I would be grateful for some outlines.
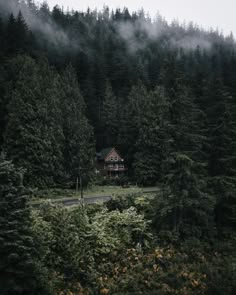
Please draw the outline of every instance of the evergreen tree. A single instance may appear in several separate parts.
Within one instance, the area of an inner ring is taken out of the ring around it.
[[[63,137],[61,123],[61,115],[59,97],[59,92],[60,86],[58,77],[49,67],[46,63],[37,64],[31,58],[25,57],[20,57],[15,60],[15,63],[20,63],[22,67],[19,73],[15,88],[11,94],[11,99],[8,108],[8,120],[4,137],[5,138],[4,149],[15,164],[26,169],[25,179],[27,183],[35,186],[42,186],[52,184],[59,179],[62,173],[62,151]]]
[[[138,137],[140,129],[142,125],[142,120],[143,110],[146,103],[148,99],[148,92],[145,86],[139,81],[138,85],[133,87],[129,95],[124,107],[120,110],[121,115],[120,118],[120,127],[118,139],[118,145],[120,150],[127,160],[129,167],[131,167],[134,159],[135,149],[135,143]]]
[[[212,191],[216,196],[217,201],[216,210],[216,219],[219,231],[221,233],[223,227],[234,228],[236,223],[236,200],[235,196],[236,192],[236,135],[235,104],[233,98],[226,93],[222,93],[219,109],[222,114],[218,114],[218,118],[215,118],[215,124],[211,126],[210,146],[211,154],[209,163],[211,174],[211,178],[210,182]]]
[[[68,66],[62,76],[61,81],[62,92],[61,93],[61,109],[63,120],[64,147],[63,151],[64,157],[64,166],[66,174],[70,181],[75,181],[79,174],[83,172],[83,177],[86,182],[91,179],[93,172],[93,160],[95,152],[94,147],[93,131],[85,115],[85,104],[79,88],[75,73],[72,67]]]
[[[6,81],[5,80],[5,72],[4,67],[1,63],[0,68],[0,150],[1,150],[3,142],[3,134],[5,126],[6,108],[5,93],[4,89],[5,90]]]
[[[0,13],[0,61],[2,58],[5,47],[5,33],[4,26],[1,15]]]
[[[94,249],[93,245],[96,238],[91,231],[91,226],[85,210],[80,206],[70,212],[65,208],[45,205],[38,212],[34,212],[33,229],[42,241],[46,250],[42,260],[49,270],[55,280],[55,287],[54,295],[62,291],[70,291],[79,292],[82,287],[90,287],[95,280],[94,261],[93,253]]]
[[[104,135],[104,145],[102,146],[116,146],[119,127],[118,105],[117,99],[113,94],[111,85],[107,82],[105,96],[102,108],[101,117],[101,122],[102,132]]]
[[[207,183],[203,176],[204,175],[201,171],[205,169],[199,164],[195,162],[188,156],[182,153],[174,153],[169,161],[169,172],[166,176],[166,180],[159,200],[156,200],[156,209],[159,213],[155,218],[155,224],[159,230],[169,230],[176,234],[178,238],[187,238],[194,237],[199,238],[203,237],[208,238],[212,237],[214,233],[214,212],[215,198],[208,193]]]
[[[22,53],[26,51],[28,46],[29,46],[28,42],[29,32],[28,27],[25,21],[21,12],[21,10],[18,14],[16,21],[16,30],[15,34],[17,34],[17,38],[18,42],[17,46],[21,52]]]
[[[163,202],[159,203],[158,207],[162,216],[167,219],[161,223],[164,227],[168,224],[167,220],[173,221],[169,228],[179,235],[186,237],[193,236],[198,237],[211,231],[213,232],[213,221],[214,199],[208,192],[208,187],[206,169],[206,155],[203,148],[206,146],[205,125],[206,125],[204,113],[197,108],[191,94],[184,84],[183,77],[176,71],[171,90],[169,88],[170,103],[169,109],[170,113],[168,129],[165,131],[169,136],[166,147],[166,155],[162,171],[163,177]]]
[[[1,258],[0,263],[0,282],[1,294],[6,295],[13,294],[11,295],[50,294],[46,287],[46,278],[43,274],[43,269],[39,259],[39,246],[36,238],[33,234],[31,227],[30,212],[26,202],[27,200],[22,183],[23,179],[23,170],[15,168],[13,164],[9,160],[8,162],[2,154],[0,157],[0,254]]]
[[[16,18],[15,18],[13,14],[10,15],[7,26],[6,35],[6,54],[9,55],[14,55],[20,53],[30,53],[32,50],[33,44],[34,42],[32,33],[30,32],[21,12],[20,10],[19,12]]]
[[[135,176],[138,182],[144,185],[153,185],[162,180],[164,163],[168,154],[168,148],[170,137],[168,139],[170,114],[170,103],[163,88],[158,87],[155,91],[149,93],[149,96],[144,107],[141,119],[142,123],[140,127],[139,134],[136,144],[135,160],[133,166],[134,166]]]
[[[16,25],[16,20],[13,14],[11,13],[7,24],[6,35],[6,53],[10,55],[14,54],[16,52],[17,46]]]

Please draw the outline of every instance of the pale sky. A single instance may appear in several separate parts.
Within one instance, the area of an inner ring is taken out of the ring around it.
[[[99,11],[105,4],[114,9],[118,7],[122,8],[125,6],[132,12],[142,8],[152,16],[155,16],[157,10],[168,21],[175,19],[179,19],[180,22],[187,21],[192,21],[202,27],[207,29],[211,27],[213,28],[217,28],[225,34],[229,34],[232,30],[236,38],[236,0],[47,0],[48,4],[52,7],[57,4],[64,7],[65,11],[69,7],[70,9],[79,10],[85,10],[89,7],[92,9],[97,8]],[[36,0],[36,2],[43,2],[43,0]]]

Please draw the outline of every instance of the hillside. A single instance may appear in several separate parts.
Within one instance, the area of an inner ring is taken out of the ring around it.
[[[46,2],[37,6],[34,1],[0,0],[0,275],[0,287],[2,295],[43,295],[102,294],[127,295],[131,294],[190,295],[231,295],[235,293],[236,161],[236,45],[233,35],[225,36],[214,30],[207,31],[195,24],[168,23],[160,14],[153,20],[142,10],[131,13],[127,8],[111,11],[107,6],[101,11],[65,11],[57,5],[51,11]],[[70,209],[60,206],[58,202],[40,202],[36,209],[30,207],[30,200],[40,195],[41,189],[45,192],[59,192],[62,200],[66,189],[73,195],[72,188],[78,191],[79,180],[81,185],[124,183],[124,191],[131,184],[142,187],[159,187],[147,199],[139,189],[135,194],[118,195],[105,204],[81,205]],[[103,148],[114,152],[120,158],[122,171],[128,171],[123,178],[99,177],[95,165],[95,157]]]

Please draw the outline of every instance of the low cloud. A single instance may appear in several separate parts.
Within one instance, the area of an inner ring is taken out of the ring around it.
[[[38,16],[33,9],[33,12],[23,0],[18,4],[13,0],[0,0],[0,10],[5,14],[13,13],[16,17],[20,10],[27,24],[32,31],[36,31],[43,35],[47,40],[55,46],[60,46],[66,47],[71,44],[67,34],[52,21],[49,16],[45,15],[42,16],[43,12],[38,11]],[[43,4],[46,5],[46,3]],[[73,46],[74,47],[74,43]]]
[[[166,36],[168,46],[174,46],[172,47],[182,48],[186,50],[191,50],[195,49],[199,47],[206,50],[210,49],[212,45],[212,41],[208,38],[206,33],[204,31],[194,30],[190,31],[182,26],[176,24],[172,26],[167,24],[165,20],[161,19],[154,21],[143,19],[139,19],[134,22],[121,22],[117,23],[117,30],[122,39],[125,40],[130,52],[135,52],[139,50],[145,49],[149,42],[159,42],[162,36]],[[163,43],[163,47],[164,45],[167,43]]]

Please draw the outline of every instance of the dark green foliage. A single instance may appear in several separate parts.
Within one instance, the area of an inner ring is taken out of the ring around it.
[[[17,42],[15,34],[16,26],[16,22],[15,18],[13,14],[11,14],[9,18],[9,20],[7,26],[6,34],[7,38],[7,52],[9,52],[11,54],[15,51],[17,46],[16,43]]]
[[[19,71],[15,88],[9,95],[10,99],[8,107],[8,121],[5,132],[4,141],[4,149],[10,158],[18,165],[26,169],[26,182],[34,186],[39,186],[48,185],[56,182],[62,173],[62,152],[63,136],[61,124],[61,114],[59,96],[59,78],[57,74],[49,68],[48,64],[43,62],[38,64],[30,58],[26,57],[18,57],[14,62],[15,64],[19,63],[22,67]]]
[[[134,158],[135,150],[136,152],[135,144],[139,134],[139,131],[142,125],[142,118],[144,107],[148,98],[148,92],[145,86],[139,81],[138,85],[133,87],[129,95],[126,103],[126,107],[122,110],[121,114],[120,123],[120,131],[118,140],[118,144],[123,155],[124,154],[130,168],[131,168]]]
[[[46,287],[46,277],[43,276],[44,269],[39,259],[40,252],[36,237],[31,229],[30,211],[26,203],[27,199],[23,185],[23,170],[15,168],[12,162],[6,160],[2,154],[0,157],[0,258],[0,282],[1,294],[6,295],[12,294],[16,295],[31,294],[48,294]]]
[[[16,17],[12,14],[10,14],[10,16],[6,25],[6,31],[5,35],[6,37],[3,44],[3,48],[5,49],[5,54],[8,55],[13,55],[27,53],[31,53],[34,46],[34,41],[33,36],[28,27],[28,26],[25,21],[21,11],[20,10]]]
[[[72,68],[68,68],[61,77],[43,60],[36,62],[32,59],[26,56],[19,56],[9,64],[10,70],[18,70],[14,72],[15,80],[6,92],[5,101],[8,99],[7,113],[7,126],[3,126],[4,134],[4,149],[10,158],[19,166],[26,168],[26,172],[25,177],[26,183],[32,186],[51,186],[57,183],[66,183],[75,182],[77,177],[80,172],[80,167],[83,168],[84,181],[88,182],[91,178],[93,174],[93,159],[94,151],[93,134],[92,129],[85,116],[85,105],[78,86],[75,75]]]
[[[80,206],[74,209],[70,210],[45,203],[38,212],[33,212],[33,228],[35,233],[39,237],[44,248],[44,254],[42,257],[42,261],[52,275],[51,279],[57,292],[61,291],[66,292],[72,291],[77,292],[82,289],[97,293],[98,287],[96,280],[99,275],[105,274],[108,270],[112,270],[112,261],[115,262],[118,254],[122,256],[126,248],[135,246],[138,241],[148,243],[151,237],[149,230],[148,221],[144,220],[143,215],[137,213],[134,207],[120,211],[116,210],[109,211],[103,206],[98,206],[94,211],[90,209],[90,215],[86,213],[87,208]]]
[[[203,168],[186,155],[178,153],[174,153],[170,161],[169,168],[169,172],[166,177],[166,179],[162,193],[155,201],[159,214],[157,216],[154,211],[155,220],[154,222],[159,230],[173,231],[178,237],[184,238],[193,236],[200,238],[206,238],[210,239],[214,234],[214,224],[213,215],[215,202],[214,197],[208,194],[206,181],[199,172]]]
[[[119,105],[116,97],[114,96],[110,83],[107,83],[104,101],[102,106],[101,117],[101,123],[102,133],[104,133],[104,141],[103,146],[116,146],[117,144],[117,135],[119,128],[119,114],[118,105]]]
[[[4,37],[5,33],[3,21],[0,13],[0,58],[2,58],[4,46],[5,40],[4,40],[5,38]]]
[[[167,155],[170,138],[169,137],[170,107],[170,103],[163,88],[157,88],[146,97],[145,105],[140,119],[141,121],[138,138],[136,140],[136,147],[135,160],[133,164],[136,178],[139,183],[145,185],[154,185],[162,180],[163,170],[163,166],[168,154]]]
[[[143,185],[159,185],[160,193],[151,198],[132,196],[110,201],[107,205],[109,210],[97,205],[87,215],[83,207],[70,211],[45,205],[43,210],[33,214],[33,228],[40,241],[41,261],[49,273],[53,294],[68,294],[72,292],[83,294],[160,294],[215,294],[230,295],[234,293],[235,252],[232,245],[235,241],[236,205],[236,57],[235,42],[232,35],[225,37],[216,32],[202,30],[192,24],[183,26],[176,22],[169,24],[159,15],[153,22],[142,11],[131,15],[126,8],[110,12],[106,6],[103,11],[65,12],[57,5],[51,11],[46,2],[38,6],[31,0],[26,1],[8,0],[0,3],[0,150],[5,151],[15,166],[25,168],[24,184],[34,187],[65,186],[74,187],[76,179],[80,174],[86,184],[93,179],[95,147],[99,150],[107,146],[117,146],[128,166],[128,180]],[[38,259],[39,248],[34,244],[29,215],[20,179],[21,170],[2,158],[0,165],[1,204],[0,209],[1,294],[48,294],[43,289],[43,277],[44,269]],[[147,219],[151,219],[154,239],[150,235]],[[17,253],[12,255],[11,245],[16,246]],[[157,241],[164,249],[157,248]],[[10,285],[13,291],[7,291]]]
[[[40,212],[35,212],[33,215],[33,227],[36,234],[40,237],[44,250],[45,255],[41,257],[44,264],[52,275],[52,280],[55,284],[54,287],[58,290],[56,291],[70,289],[78,290],[80,286],[91,287],[95,274],[94,270],[93,246],[95,239],[91,230],[86,212],[80,207],[70,212],[67,209],[59,207],[53,207],[49,204],[45,204]]]
[[[64,150],[63,148],[65,175],[67,180],[75,182],[76,178],[81,172],[83,175],[83,179],[86,183],[91,180],[93,173],[93,160],[95,152],[94,147],[93,131],[85,115],[85,104],[79,88],[75,73],[72,67],[70,65],[61,76],[61,110],[63,123],[62,124],[64,139]]]
[[[212,124],[210,137],[211,143],[209,170],[212,176],[211,180],[212,190],[217,197],[216,215],[217,223],[220,228],[219,232],[223,231],[221,227],[230,227],[234,228],[236,224],[236,200],[235,196],[236,190],[236,136],[235,103],[234,98],[222,92],[221,99],[218,103],[219,110],[218,119]]]
[[[134,195],[127,198],[118,198],[108,203],[109,211],[104,205],[98,204],[87,207],[80,207],[68,210],[45,203],[41,209],[33,214],[34,220],[33,227],[45,248],[43,260],[52,275],[50,279],[54,281],[54,291],[67,293],[71,292],[111,294],[130,294],[131,292],[139,294],[140,290],[145,294],[156,294],[157,289],[160,294],[208,294],[231,295],[235,286],[235,275],[233,270],[235,266],[235,252],[234,245],[235,239],[231,237],[225,242],[215,244],[192,237],[184,241],[179,241],[173,245],[167,237],[157,235],[158,243],[150,231],[149,222],[143,215],[143,210],[152,206],[148,198],[138,198]],[[139,199],[145,200],[145,205],[141,207]],[[175,237],[172,232],[172,243]],[[139,207],[139,214],[136,212]]]
[[[3,65],[0,65],[0,150],[1,150],[3,142],[3,134],[5,126],[6,106],[6,103],[4,98],[5,78],[5,74]]]

